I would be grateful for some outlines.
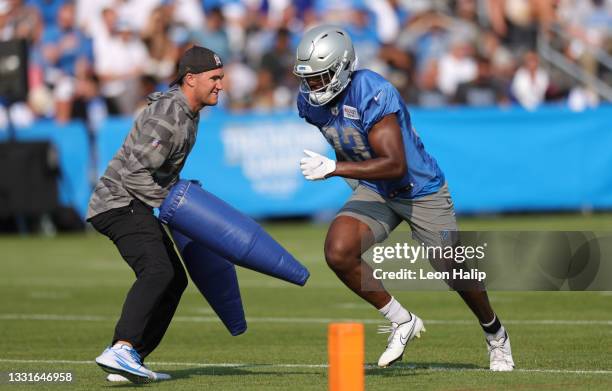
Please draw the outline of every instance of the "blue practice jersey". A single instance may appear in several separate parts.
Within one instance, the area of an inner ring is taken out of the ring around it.
[[[368,135],[373,126],[385,116],[391,114],[396,114],[401,129],[407,164],[407,173],[399,180],[363,180],[359,182],[386,197],[415,198],[436,192],[444,183],[444,176],[435,159],[427,153],[418,135],[412,127],[408,109],[395,87],[380,75],[370,70],[360,70],[352,73],[352,80],[343,92],[330,104],[318,107],[310,105],[303,94],[298,95],[298,114],[308,122],[318,127],[326,139],[333,147],[339,160],[358,162],[374,158],[376,155],[369,143]]]

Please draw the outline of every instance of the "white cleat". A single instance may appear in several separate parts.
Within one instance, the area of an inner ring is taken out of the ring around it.
[[[487,340],[487,344],[490,362],[490,371],[512,371],[514,368],[514,362],[512,356],[510,341],[507,332],[502,337],[496,340]]]
[[[379,358],[378,363],[378,367],[387,367],[391,365],[395,362],[401,360],[405,349],[408,343],[415,338],[420,338],[422,332],[426,331],[422,320],[414,314],[411,313],[412,319],[408,322],[400,324],[394,323],[390,326],[379,327],[379,333],[383,333],[390,332],[391,334],[388,339],[388,344],[386,349]]]

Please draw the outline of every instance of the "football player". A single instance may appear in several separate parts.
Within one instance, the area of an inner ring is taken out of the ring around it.
[[[356,58],[351,38],[343,28],[330,25],[322,25],[307,31],[298,45],[294,72],[301,80],[297,104],[300,117],[318,128],[335,150],[337,161],[310,151],[305,151],[306,155],[301,161],[302,174],[309,180],[320,180],[335,176],[356,180],[353,194],[332,222],[327,234],[324,251],[327,263],[345,285],[377,309],[391,324],[388,344],[378,361],[379,366],[386,367],[401,359],[408,342],[425,330],[423,322],[418,316],[408,311],[386,291],[381,282],[373,277],[371,267],[360,257],[370,246],[385,239],[393,229],[403,221],[409,223],[414,239],[429,246],[442,246],[449,232],[456,232],[457,228],[453,204],[444,175],[434,158],[427,153],[418,135],[412,127],[410,116],[406,105],[393,85],[377,73],[369,70],[355,70]],[[486,290],[457,290],[462,298],[479,320],[485,334],[490,360],[490,369],[496,371],[511,371],[514,366],[509,337],[490,305]]]

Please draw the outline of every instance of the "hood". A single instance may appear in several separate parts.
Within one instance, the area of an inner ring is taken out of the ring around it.
[[[147,104],[150,105],[155,102],[164,99],[174,99],[189,116],[193,118],[199,114],[192,111],[188,104],[185,96],[178,86],[173,86],[168,90],[164,92],[159,92],[159,91],[152,93],[147,96]]]

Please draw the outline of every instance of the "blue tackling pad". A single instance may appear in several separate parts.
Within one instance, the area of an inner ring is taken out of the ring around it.
[[[309,271],[268,234],[253,220],[220,199],[205,190],[198,184],[191,181],[180,180],[171,190],[160,208],[159,219],[171,228],[233,263],[298,285],[303,286],[309,277]]]
[[[236,272],[234,265],[217,254],[200,244],[193,241],[176,230],[170,229],[175,243],[179,250],[191,279],[230,332],[234,336],[244,333],[247,328]]]

